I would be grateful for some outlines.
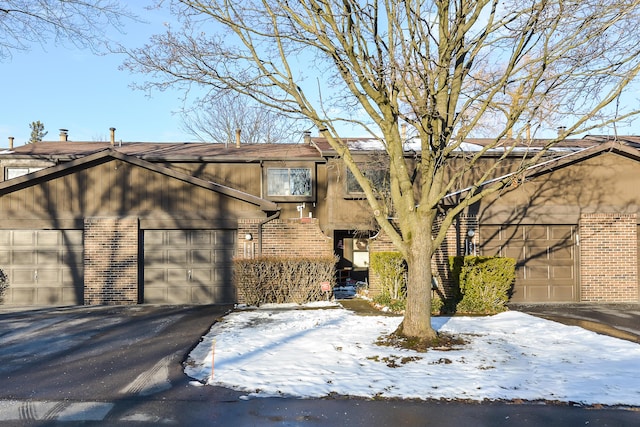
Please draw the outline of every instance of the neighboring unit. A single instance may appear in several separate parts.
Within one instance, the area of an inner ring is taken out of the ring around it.
[[[304,143],[235,145],[196,143],[114,143],[113,132],[111,142],[74,142],[66,140],[29,144],[0,152],[0,165],[4,179],[0,184],[0,267],[8,274],[10,286],[4,304],[25,305],[123,304],[149,303],[172,304],[234,303],[242,299],[233,286],[232,258],[265,255],[338,255],[338,279],[368,281],[374,293],[377,279],[367,271],[371,251],[394,250],[376,226],[362,193],[336,152],[322,139],[305,135]],[[470,207],[452,228],[433,264],[442,294],[452,294],[447,269],[449,256],[466,253],[511,256],[519,260],[513,302],[576,302],[583,301],[638,302],[638,210],[640,206],[640,155],[637,137],[613,140],[603,137],[588,137],[563,142],[539,165],[518,178],[519,186]],[[379,144],[369,139],[349,139],[356,161],[367,165],[367,176],[384,187],[387,178]],[[442,209],[465,193],[464,187],[443,200]],[[407,145],[407,160],[420,156],[414,143]],[[466,149],[481,146],[484,140],[471,140]],[[494,161],[490,152],[485,161]]]

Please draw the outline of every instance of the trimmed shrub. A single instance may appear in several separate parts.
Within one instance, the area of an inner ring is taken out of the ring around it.
[[[319,301],[327,297],[326,293],[321,290],[321,282],[329,282],[332,288],[335,284],[335,265],[338,260],[334,257],[313,258],[297,257],[278,257],[269,256],[249,259],[234,258],[234,283],[242,301],[248,305],[257,306],[267,303],[292,303],[303,304],[308,302]]]
[[[370,254],[370,267],[374,273],[378,275],[380,279],[381,289],[381,293],[388,296],[390,299],[403,300],[406,298],[406,282],[405,278],[406,264],[402,256],[399,252],[375,252]]]
[[[506,306],[515,277],[515,258],[468,256],[450,257],[451,276],[459,290],[459,301],[456,307],[456,312],[472,314],[493,314],[507,310]]]
[[[4,295],[9,286],[8,279],[4,271],[0,269],[0,304],[4,302]]]
[[[388,307],[393,313],[403,313],[406,307],[406,264],[403,258],[399,252],[375,252],[370,254],[370,269],[379,276],[381,285],[381,293],[373,298],[373,302],[381,306]],[[431,314],[440,314],[444,303],[438,294],[432,294],[431,303]]]

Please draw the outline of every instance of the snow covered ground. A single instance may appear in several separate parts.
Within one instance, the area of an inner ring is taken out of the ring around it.
[[[591,404],[640,406],[640,345],[534,317],[520,312],[507,312],[488,317],[436,317],[432,319],[433,328],[461,336],[469,342],[458,350],[418,352],[375,345],[377,338],[396,329],[402,317],[360,316],[350,311],[320,304],[312,309],[301,310],[291,306],[269,306],[254,310],[235,311],[216,324],[191,353],[185,369],[186,374],[207,384],[222,386],[246,392],[245,398],[278,396],[308,398],[327,396],[333,394],[366,397],[491,400],[504,399],[543,400]],[[214,370],[212,378],[212,351],[214,347]]]

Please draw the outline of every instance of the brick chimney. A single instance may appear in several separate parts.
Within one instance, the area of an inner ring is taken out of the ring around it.
[[[236,144],[236,148],[240,148],[241,142],[241,137],[240,139],[241,133],[241,129],[236,129],[235,132]]]
[[[64,142],[68,141],[68,130],[66,129],[59,129],[60,133],[59,135],[60,139],[60,141]]]
[[[110,129],[109,127],[110,133],[110,140],[111,146],[114,146],[115,144],[115,133],[116,129],[115,127],[111,127]]]
[[[311,132],[309,131],[305,131],[303,134],[303,140],[306,145],[311,145]]]
[[[14,147],[14,138],[13,136],[9,136],[8,138],[9,142],[9,149],[13,149]]]

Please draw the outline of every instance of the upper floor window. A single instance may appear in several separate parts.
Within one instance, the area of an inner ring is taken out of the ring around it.
[[[44,169],[41,167],[5,167],[5,180],[13,179],[14,178],[38,171]]]
[[[292,167],[290,168],[268,168],[266,172],[267,190],[267,196],[271,198],[283,197],[304,200],[312,196],[312,169],[303,167]]]
[[[374,188],[380,193],[384,193],[388,192],[389,186],[389,172],[387,168],[381,167],[377,167],[377,165],[359,165],[365,177],[367,177],[372,183]],[[347,167],[346,184],[347,196],[353,196],[362,195],[363,191],[361,187],[355,178],[352,172]]]

